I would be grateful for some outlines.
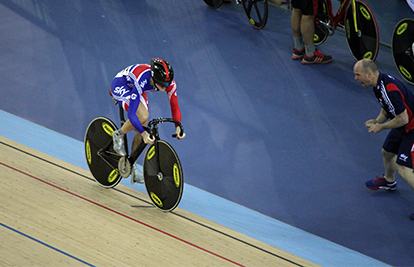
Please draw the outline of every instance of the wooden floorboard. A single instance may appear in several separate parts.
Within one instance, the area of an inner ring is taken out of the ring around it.
[[[146,194],[120,184],[112,189],[105,189],[97,184],[88,171],[57,159],[0,136],[0,196],[0,266],[180,266],[316,266],[315,264],[179,208],[171,212],[162,212],[154,208]]]

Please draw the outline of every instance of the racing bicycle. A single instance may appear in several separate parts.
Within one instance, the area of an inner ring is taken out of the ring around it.
[[[242,4],[244,11],[246,15],[253,27],[257,29],[261,29],[265,27],[267,21],[268,15],[268,0],[235,0],[237,4]],[[203,0],[210,8],[216,9],[220,7],[224,2],[224,0]]]
[[[182,166],[178,156],[173,147],[167,142],[160,139],[158,128],[158,124],[169,122],[179,126],[183,135],[183,127],[180,122],[169,118],[157,118],[150,121],[146,129],[155,140],[147,149],[143,161],[143,175],[147,192],[151,200],[155,207],[163,211],[172,211],[177,207],[182,197],[184,181]],[[84,142],[85,153],[87,164],[96,182],[100,185],[106,188],[111,188],[117,185],[121,179],[130,176],[133,165],[147,145],[142,141],[134,151],[129,155],[128,148],[126,144],[126,156],[122,156],[113,151],[112,133],[118,129],[115,123],[105,117],[98,117],[91,121],[87,128],[85,135]],[[121,121],[121,126],[125,121],[123,108],[119,106]],[[127,134],[124,137],[124,143],[128,144],[127,139]]]
[[[378,27],[372,11],[367,4],[360,0],[342,0],[339,8],[335,16],[332,9],[332,0],[321,0],[315,20],[315,26],[314,45],[320,45],[325,42],[328,36],[332,36],[337,28],[337,27],[344,28],[349,49],[356,60],[367,58],[371,59],[375,61],[379,51],[379,38]]]

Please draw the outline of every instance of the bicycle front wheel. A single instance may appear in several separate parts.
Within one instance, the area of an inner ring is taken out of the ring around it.
[[[264,28],[267,22],[268,16],[268,4],[267,0],[242,0],[242,3],[244,11],[253,27],[257,29],[261,29]]]
[[[218,8],[223,4],[224,0],[204,0],[205,3],[210,7],[214,9],[217,9]]]
[[[351,52],[356,60],[360,60],[364,58],[368,58],[375,61],[379,51],[379,38],[378,27],[373,13],[369,7],[363,1],[357,0],[355,2],[355,14],[353,11],[352,5],[349,6],[346,13],[345,22],[345,28],[346,36],[349,48]]]
[[[394,62],[401,76],[409,83],[414,84],[414,19],[402,19],[396,26],[393,33],[392,42],[392,50]]]
[[[163,211],[171,211],[177,207],[181,199],[184,184],[182,167],[178,156],[172,146],[168,143],[162,140],[158,140],[147,149],[143,162],[143,171],[146,189],[149,196],[154,205],[159,209]]]

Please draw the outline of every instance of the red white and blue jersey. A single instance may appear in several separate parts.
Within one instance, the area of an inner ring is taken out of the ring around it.
[[[157,87],[150,85],[151,75],[151,67],[147,64],[135,64],[137,65],[132,65],[119,72],[112,81],[111,91],[114,98],[128,113],[128,118],[132,124],[140,133],[144,132],[144,129],[137,116],[136,112],[140,103],[143,103],[148,111],[148,103],[146,93],[148,91],[157,91]],[[176,90],[176,82],[173,80],[170,86],[167,87],[166,90],[171,108],[172,118],[181,122],[181,113],[179,108]]]
[[[408,124],[397,129],[403,134],[406,133],[414,129],[414,121],[413,117],[414,105],[414,94],[409,90],[405,87],[403,83],[393,77],[393,76],[380,73],[379,76],[377,86],[373,88],[375,94],[381,106],[386,112],[389,118],[392,119],[406,110],[409,118]]]

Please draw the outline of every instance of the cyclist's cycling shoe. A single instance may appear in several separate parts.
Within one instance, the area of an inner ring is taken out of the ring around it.
[[[134,164],[132,169],[131,180],[131,184],[134,184],[135,182],[140,184],[144,183],[144,179],[143,174],[139,169],[137,165],[138,164]]]
[[[122,156],[126,156],[126,153],[124,143],[124,136],[125,134],[121,132],[120,128],[119,130],[113,132],[113,148],[115,152]]]

